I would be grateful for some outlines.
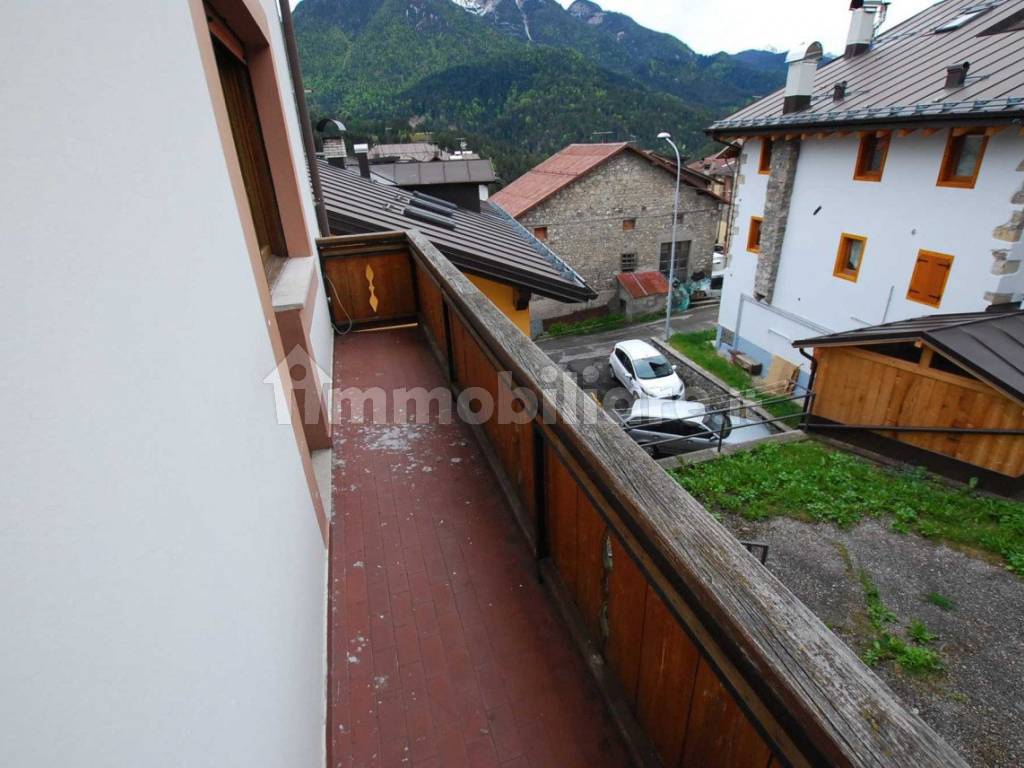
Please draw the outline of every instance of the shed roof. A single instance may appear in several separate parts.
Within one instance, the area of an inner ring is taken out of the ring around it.
[[[634,300],[657,295],[665,296],[668,292],[668,280],[662,273],[654,271],[635,273],[622,273],[617,275],[618,282],[629,294]]]
[[[617,143],[572,144],[549,158],[492,196],[491,200],[499,205],[511,215],[518,218],[571,184],[586,176],[611,159],[625,152],[631,152],[674,175],[676,171],[675,164],[653,153],[642,150],[626,142]],[[711,196],[718,197],[709,191],[710,180],[703,175],[684,168],[682,177],[684,183]]]
[[[438,160],[426,162],[379,163],[372,166],[372,172],[401,186],[422,186],[456,184],[489,184],[496,180],[493,164],[488,158],[474,160]]]
[[[710,126],[709,132],[719,136],[752,133],[775,127],[804,127],[843,124],[968,120],[1019,117],[1024,110],[1024,31],[1012,31],[1024,18],[1024,0],[943,0],[878,36],[868,52],[849,58],[844,56],[817,69],[811,104],[807,110],[783,115],[783,89]],[[966,62],[971,63],[964,87],[946,88],[946,69]],[[846,82],[846,96],[837,102],[832,99],[835,85]],[[945,25],[955,26],[947,32],[935,31]],[[1011,31],[991,32],[1005,26]]]
[[[933,315],[793,342],[795,347],[857,346],[904,341],[921,341],[938,350],[983,380],[1021,401],[1024,401],[1024,311]]]
[[[324,199],[332,234],[357,234],[376,231],[419,230],[461,270],[561,301],[574,302],[589,300],[597,296],[577,273],[549,249],[530,235],[521,225],[498,208],[484,202],[479,213],[453,206],[441,219],[426,210],[427,218],[414,219],[404,214],[416,195],[396,186],[364,179],[356,170],[338,168],[320,161]],[[446,222],[445,226],[431,222],[431,218]],[[442,208],[450,205],[439,201]]]

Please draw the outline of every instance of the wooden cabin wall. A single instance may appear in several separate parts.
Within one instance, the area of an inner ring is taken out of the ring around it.
[[[819,348],[813,414],[842,424],[1005,429],[1024,429],[1024,407],[982,382],[881,355],[856,347]],[[1024,437],[1016,436],[879,432],[883,436],[1011,477],[1024,476]]]

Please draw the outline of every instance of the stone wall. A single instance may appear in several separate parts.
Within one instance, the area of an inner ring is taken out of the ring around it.
[[[775,141],[772,150],[771,169],[768,183],[755,282],[755,296],[768,302],[772,302],[782,254],[782,249],[789,217],[789,211],[800,152],[800,139],[785,141]]]
[[[580,273],[600,297],[598,301],[574,305],[545,301],[532,308],[536,319],[568,314],[584,308],[606,304],[616,296],[616,276],[620,271],[622,254],[636,253],[636,272],[658,270],[661,244],[671,242],[675,181],[674,175],[634,154],[626,151],[519,218],[528,230],[547,226],[549,247]],[[684,184],[681,189],[680,209],[681,217],[677,237],[679,241],[691,241],[690,272],[704,271],[710,274],[714,248],[720,220],[720,205],[716,199],[701,194]],[[635,220],[635,227],[627,232],[622,225],[625,220]]]

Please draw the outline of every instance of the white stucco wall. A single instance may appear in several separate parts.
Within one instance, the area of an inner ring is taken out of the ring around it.
[[[758,138],[745,143],[739,160],[740,166],[737,190],[734,200],[733,233],[730,242],[719,316],[719,325],[734,330],[742,294],[752,295],[758,255],[746,251],[751,217],[764,215],[768,175],[757,172],[762,142]]]
[[[1015,207],[1010,200],[1024,182],[1024,174],[1017,170],[1024,157],[1024,139],[1013,127],[991,138],[975,190],[954,189],[935,186],[948,134],[944,131],[925,137],[922,132],[893,139],[881,183],[853,181],[858,141],[857,136],[803,141],[792,199],[773,306],[837,331],[930,314],[981,311],[988,306],[985,293],[1024,293],[1024,272],[1004,277],[992,274],[993,249],[1008,249],[1017,256],[1020,247],[993,238],[993,229],[1008,222]],[[743,181],[738,192],[737,234],[734,239],[719,324],[734,331],[740,294],[752,295],[757,256],[745,251],[750,215],[762,215],[767,177],[756,172],[761,141],[752,139],[744,148]],[[954,255],[955,259],[941,307],[935,308],[906,299],[918,252],[922,249]],[[840,237],[843,232],[869,238],[857,283],[832,276]],[[780,355],[774,324],[756,322],[746,308],[740,335],[748,342]],[[803,363],[796,350],[789,350],[788,359]]]
[[[262,383],[274,364],[186,3],[65,2],[9,4],[0,36],[0,97],[9,108],[0,124],[0,227],[4,250],[2,368],[0,562],[0,764],[23,768],[123,766],[313,766],[323,764],[324,551],[292,430],[276,423],[273,391]]]

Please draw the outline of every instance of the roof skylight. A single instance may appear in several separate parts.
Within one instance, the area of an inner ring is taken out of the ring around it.
[[[943,33],[958,30],[989,11],[994,7],[995,3],[987,3],[966,8],[957,16],[951,20],[935,28],[935,33]]]

